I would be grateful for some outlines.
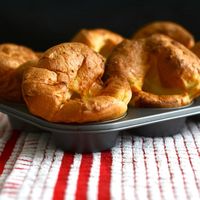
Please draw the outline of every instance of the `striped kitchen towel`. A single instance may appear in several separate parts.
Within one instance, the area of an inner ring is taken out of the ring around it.
[[[6,115],[0,114],[0,199],[17,199],[21,200],[26,199],[44,200],[51,199],[59,200],[60,199],[78,199],[82,200],[87,199],[93,200],[98,199],[106,200],[107,199],[119,200],[134,199],[139,199],[143,200],[148,199],[165,199],[169,200],[178,199],[182,200],[187,199],[200,199],[200,122],[196,121],[188,121],[185,126],[183,131],[174,137],[156,138],[148,138],[135,136],[125,133],[119,137],[115,147],[110,150],[99,153],[85,154],[71,154],[58,149],[54,146],[54,142],[50,134],[42,133],[21,132],[16,130],[12,130]]]

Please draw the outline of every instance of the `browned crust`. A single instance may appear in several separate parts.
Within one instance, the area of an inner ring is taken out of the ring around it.
[[[115,77],[109,78],[105,84],[102,84],[100,79],[104,71],[104,58],[99,54],[93,51],[85,45],[80,43],[64,43],[53,47],[45,52],[40,59],[36,67],[32,67],[25,71],[22,86],[24,99],[31,113],[52,122],[77,122],[79,123],[95,121],[100,121],[117,118],[121,116],[126,112],[128,103],[131,97],[131,92],[129,84],[123,78]]]
[[[173,22],[165,21],[157,21],[146,25],[137,31],[132,37],[133,39],[137,39],[147,37],[153,34],[157,33],[166,35],[179,42],[188,48],[192,48],[194,45],[194,39],[191,33],[183,27],[180,25]]]
[[[99,53],[105,57],[109,57],[108,56],[112,51],[112,49],[124,39],[121,35],[105,29],[82,29],[81,31],[76,34],[72,40],[74,42],[80,42],[85,44],[95,51]]]
[[[132,89],[133,95],[130,104],[141,107],[177,107],[190,104],[193,99],[200,95],[200,59],[188,49],[179,43],[164,35],[155,34],[146,38],[134,40],[126,40],[124,41],[116,47],[111,55],[108,59],[107,64],[107,74],[120,74],[128,79]]]
[[[35,53],[30,49],[26,47],[19,45],[7,43],[5,44],[1,44],[0,47],[0,94],[0,98],[6,100],[19,102],[23,101],[21,91],[21,81],[24,68],[25,70],[24,66],[20,69],[19,70],[20,66],[28,61],[36,61],[37,57]]]

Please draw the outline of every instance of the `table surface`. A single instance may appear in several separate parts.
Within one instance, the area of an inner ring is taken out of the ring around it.
[[[148,138],[140,137],[129,134],[124,134],[117,139],[116,146],[110,150],[99,153],[87,154],[77,154],[67,153],[55,147],[51,134],[45,133],[38,133],[24,132],[17,130],[13,130],[6,115],[0,113],[0,199],[45,199],[89,199],[93,200],[98,199],[139,199],[143,200],[148,199],[178,199],[182,200],[187,199],[200,199],[200,121],[188,119],[182,132],[172,137],[158,138]]]

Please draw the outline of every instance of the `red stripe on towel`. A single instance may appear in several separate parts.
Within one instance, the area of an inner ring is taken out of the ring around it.
[[[75,199],[86,200],[87,198],[87,190],[88,182],[90,174],[92,162],[93,156],[92,154],[83,154],[81,163],[80,168],[79,175],[77,183],[75,198],[76,197]]]
[[[64,199],[65,192],[67,185],[67,180],[71,166],[72,162],[73,164],[74,155],[69,153],[64,153],[62,161],[60,168],[59,175],[58,173],[58,177],[54,190],[53,199],[55,200],[60,199]]]
[[[146,178],[146,182],[147,196],[148,199],[151,199],[150,188],[149,184],[149,180],[148,167],[147,169],[148,165],[147,156],[145,150],[145,140],[143,136],[142,139],[142,147],[143,157],[145,169]]]
[[[11,136],[9,140],[7,142],[1,155],[0,156],[0,176],[3,172],[4,168],[6,164],[6,163],[10,157],[12,153],[16,143],[18,139],[20,134],[19,133],[18,131],[13,131]]]
[[[174,137],[173,136],[173,141],[176,154],[178,162],[179,167],[181,172],[184,186],[184,188],[187,199],[191,199],[190,198],[187,188],[186,183],[186,176],[185,176],[183,168],[181,164],[181,160],[177,147],[176,141]]]
[[[188,147],[186,143],[186,139],[184,135],[182,135],[184,143],[184,144],[186,151],[189,161],[192,171],[194,175],[195,184],[196,184],[199,194],[200,194],[200,188],[198,180],[196,175],[196,171],[195,171],[191,157],[189,152]]]
[[[100,170],[99,182],[98,191],[98,199],[101,200],[109,200],[110,198],[110,186],[111,174],[112,156],[111,151],[106,151],[101,153]]]
[[[155,139],[154,137],[152,144],[153,142],[153,150],[155,159],[157,172],[158,178],[157,182],[158,180],[158,185],[161,196],[161,199],[164,199],[163,188],[162,189],[161,178],[161,172],[159,166],[159,162],[157,157],[157,153],[160,153],[158,152],[157,151],[155,145]]]

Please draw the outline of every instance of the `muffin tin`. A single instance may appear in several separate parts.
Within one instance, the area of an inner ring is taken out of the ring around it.
[[[11,124],[14,129],[19,129],[31,132],[42,132],[46,131],[52,133],[56,144],[60,148],[66,151],[83,153],[84,152],[95,152],[108,149],[114,146],[117,136],[125,131],[137,135],[156,137],[167,136],[179,133],[183,127],[187,116],[192,116],[200,113],[200,99],[196,99],[191,105],[183,107],[166,109],[167,108],[137,108],[129,107],[127,114],[119,119],[104,122],[80,124],[70,124],[52,123],[44,120],[29,113],[25,105],[5,102],[0,102],[0,111],[9,115]]]

